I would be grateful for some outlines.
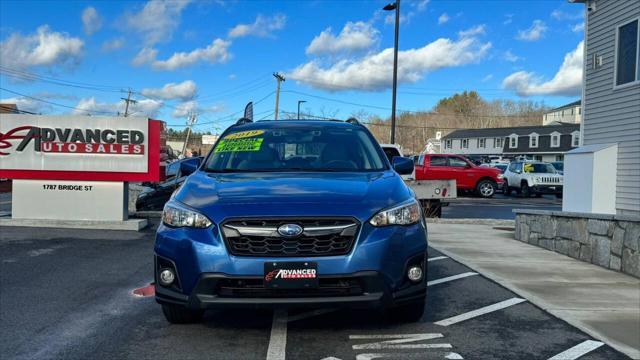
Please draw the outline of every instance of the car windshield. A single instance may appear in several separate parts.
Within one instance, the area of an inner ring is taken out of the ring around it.
[[[387,168],[382,158],[382,153],[372,137],[365,130],[354,127],[324,127],[320,128],[268,128],[229,132],[215,146],[204,168],[207,172],[270,172],[293,171],[356,171],[380,171]]]
[[[524,166],[524,172],[527,173],[556,173],[556,169],[550,164],[546,163],[525,163]]]

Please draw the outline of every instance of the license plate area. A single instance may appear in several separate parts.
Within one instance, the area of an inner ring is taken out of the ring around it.
[[[263,279],[265,288],[272,289],[293,289],[318,288],[317,262],[264,262],[264,275]]]

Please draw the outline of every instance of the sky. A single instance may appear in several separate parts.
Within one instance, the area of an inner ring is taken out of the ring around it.
[[[395,13],[381,10],[390,0],[300,1],[250,1],[218,0],[182,1],[1,1],[0,6],[0,102],[16,103],[21,110],[45,114],[122,115],[129,89],[132,93],[131,114],[161,119],[177,129],[185,126],[189,113],[197,113],[197,131],[221,132],[241,116],[246,103],[253,100],[255,119],[273,119],[276,87],[275,71],[285,76],[280,95],[280,117],[296,112],[299,99],[304,115],[344,118],[363,112],[385,118],[390,116]],[[583,55],[584,6],[563,0],[531,1],[472,1],[402,0],[399,39],[398,92],[397,107],[399,111],[429,111],[439,99],[466,90],[477,90],[484,99],[532,100],[556,107],[580,98]]]

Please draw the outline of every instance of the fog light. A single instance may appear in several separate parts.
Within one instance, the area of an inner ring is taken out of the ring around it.
[[[159,276],[159,281],[162,286],[170,286],[175,280],[175,275],[172,269],[165,268],[160,271]]]
[[[417,282],[421,280],[423,275],[422,270],[420,267],[416,266],[411,266],[413,267],[410,267],[407,273],[408,278],[412,281]]]

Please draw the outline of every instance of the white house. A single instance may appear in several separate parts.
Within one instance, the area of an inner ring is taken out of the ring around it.
[[[514,127],[500,128],[470,129],[456,130],[442,138],[442,152],[456,154],[472,156],[505,156],[514,158],[520,156],[543,161],[563,161],[565,153],[579,146],[580,142],[580,128],[578,124],[563,124],[559,125]]]
[[[543,115],[543,125],[547,125],[564,123],[579,124],[582,118],[581,107],[581,101],[580,100],[564,105],[560,107],[550,110]]]
[[[638,216],[640,212],[640,1],[586,0],[569,0],[575,3],[582,3],[585,8],[585,44],[582,104],[583,104],[581,129],[584,148],[576,150],[575,154],[568,154],[565,166],[565,181],[566,187],[563,210]],[[589,184],[589,194],[570,192],[569,184]],[[588,194],[592,200],[587,204],[581,200]]]

